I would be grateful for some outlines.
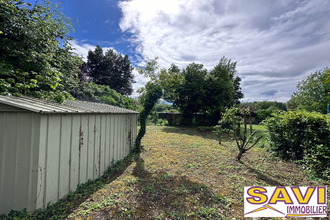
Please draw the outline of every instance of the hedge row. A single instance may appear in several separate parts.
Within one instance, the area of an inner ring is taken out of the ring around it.
[[[298,161],[304,163],[308,169],[312,171],[314,175],[326,179],[330,179],[330,117],[320,113],[303,111],[291,111],[287,112],[283,112],[274,114],[274,117],[269,118],[265,121],[270,135],[270,146],[272,151],[278,156],[286,160]]]

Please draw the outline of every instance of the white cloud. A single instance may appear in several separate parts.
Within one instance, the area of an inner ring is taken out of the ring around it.
[[[192,62],[203,63],[209,70],[215,65],[223,55],[238,62],[237,66],[239,74],[243,80],[242,86],[246,99],[253,100],[271,99],[282,101],[286,101],[295,89],[296,83],[311,72],[329,65],[330,55],[330,20],[328,16],[330,12],[330,1],[315,0],[311,1],[305,1],[283,0],[279,1],[263,0],[203,0],[133,0],[118,2],[123,14],[120,24],[120,29],[133,34],[131,41],[136,47],[137,52],[146,60],[159,56],[161,66],[168,67],[172,62],[182,67]],[[256,80],[260,82],[256,85],[250,84]]]
[[[94,45],[83,43],[81,43],[75,40],[71,40],[73,41],[70,41],[70,43],[73,49],[75,49],[72,51],[82,57],[86,62],[87,59],[88,51],[90,50],[94,50],[96,46]]]
[[[87,59],[89,49],[90,50],[94,51],[96,47],[96,45],[86,44],[88,43],[83,43],[83,41],[79,41],[73,40],[69,42],[74,50],[72,51],[74,52],[80,56],[86,61]],[[112,47],[105,47],[101,46],[103,50],[103,52],[105,52],[110,49],[112,49],[114,52],[119,53]]]

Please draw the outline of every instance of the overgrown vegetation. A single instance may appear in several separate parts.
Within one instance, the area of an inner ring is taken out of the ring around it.
[[[69,90],[73,97],[79,100],[97,102],[99,102],[120,107],[134,110],[138,110],[139,106],[136,100],[132,98],[124,96],[112,89],[108,86],[100,85],[90,82],[91,83],[85,82],[80,82]]]
[[[316,112],[298,111],[290,111],[275,114],[274,117],[270,118],[266,121],[266,124],[270,134],[270,146],[276,155],[286,160],[298,161],[304,163],[313,173],[314,175],[330,180],[330,117]]]
[[[70,38],[67,34],[73,30],[70,20],[59,10],[58,5],[53,5],[48,2],[41,4],[32,5],[23,1],[13,0],[2,0],[0,4],[0,95],[17,95],[24,94],[34,96],[40,98],[51,99],[60,102],[71,97],[67,90],[76,79],[79,69],[78,68],[82,61],[80,57],[71,52]]]
[[[132,67],[127,56],[123,56],[113,51],[107,51],[106,55],[100,58],[103,61],[99,68],[94,68],[98,60],[92,59],[95,54],[90,51],[90,65],[81,65],[83,62],[81,57],[74,53],[70,43],[71,37],[67,35],[74,30],[69,19],[61,11],[59,5],[54,5],[47,1],[44,3],[37,2],[33,5],[24,1],[15,1],[5,0],[0,2],[0,95],[29,95],[34,97],[54,100],[60,103],[67,99],[75,98],[86,101],[95,101],[136,110],[138,108],[133,99],[124,96],[120,94],[131,94],[132,90],[131,85],[133,81]],[[95,85],[93,81],[105,85]],[[99,47],[94,50],[103,51]],[[91,75],[85,74],[92,71]]]
[[[234,159],[237,154],[237,146],[228,136],[224,136],[222,145],[218,145],[218,139],[211,131],[203,129],[167,127],[149,127],[142,143],[146,149],[139,156],[133,155],[113,168],[103,177],[95,182],[80,186],[79,193],[71,193],[69,197],[45,210],[40,210],[33,213],[12,213],[11,219],[63,219],[210,219],[241,219],[244,214],[243,196],[244,186],[325,186],[330,187],[329,182],[324,182],[313,180],[308,176],[304,170],[294,163],[282,161],[268,153],[266,148],[256,147],[247,152],[240,162]],[[328,192],[327,197],[330,202],[330,196]]]

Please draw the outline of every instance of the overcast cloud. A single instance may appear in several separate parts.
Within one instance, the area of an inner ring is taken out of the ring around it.
[[[242,79],[242,86],[245,96],[245,100],[269,100],[288,101],[298,81],[303,79],[310,73],[316,70],[321,69],[329,65],[330,55],[330,1],[322,0],[305,1],[299,0],[213,0],[133,0],[118,2],[123,14],[120,23],[121,31],[132,33],[131,43],[135,46],[142,65],[146,60],[159,56],[161,66],[167,67],[173,62],[182,68],[192,62],[203,63],[209,70],[218,63],[219,59],[223,56],[237,62],[237,68],[239,75]]]

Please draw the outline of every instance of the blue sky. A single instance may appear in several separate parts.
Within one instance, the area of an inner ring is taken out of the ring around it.
[[[106,0],[53,0],[54,4],[61,1],[64,13],[74,21],[78,20],[79,26],[74,23],[75,33],[71,34],[74,38],[72,44],[76,49],[76,53],[86,57],[87,52],[98,44],[105,48],[112,48],[121,53],[128,54],[134,66],[144,65],[146,61],[158,56],[162,67],[169,67],[172,62],[183,68],[191,62],[204,64],[207,69],[211,70],[219,61],[223,55],[237,62],[238,75],[243,79],[241,85],[245,96],[244,101],[267,100],[287,101],[295,90],[297,83],[316,70],[322,69],[329,66],[330,56],[330,1],[324,0],[234,0],[139,0],[122,1]],[[137,83],[132,87],[136,89],[142,86],[147,80],[134,71]]]

